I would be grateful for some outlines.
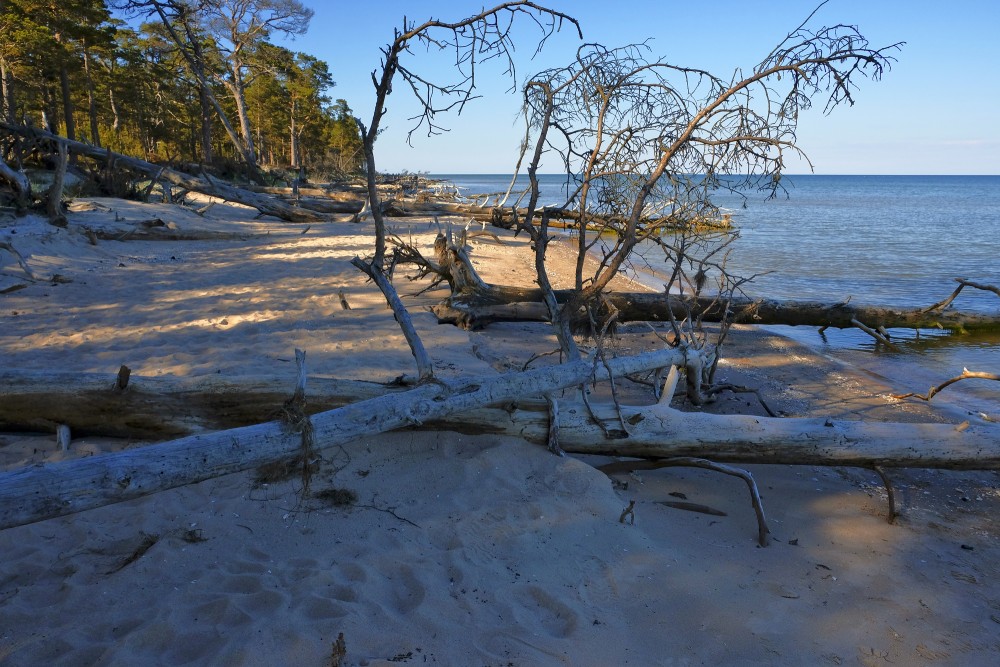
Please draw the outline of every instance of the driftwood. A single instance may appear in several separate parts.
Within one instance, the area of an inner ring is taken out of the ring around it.
[[[707,322],[719,322],[724,316],[737,323],[799,325],[840,328],[852,328],[860,321],[871,327],[896,328],[937,328],[966,331],[981,330],[1000,330],[1000,313],[990,314],[920,308],[896,308],[850,304],[741,298],[734,298],[726,309],[725,304],[713,297],[684,297],[654,293],[610,293],[603,296],[617,309],[617,321],[670,321],[671,315],[680,321],[690,314]],[[495,322],[510,321],[548,321],[548,314],[538,289],[501,286],[491,286],[486,289],[457,294],[432,309],[440,322],[456,324],[465,328],[481,328]],[[571,294],[569,290],[556,290],[559,302],[565,302]]]
[[[261,236],[262,234],[245,234],[199,229],[182,229],[172,222],[166,222],[158,218],[131,223],[126,227],[115,228],[80,226],[81,230],[94,245],[97,240],[124,241],[134,240],[153,241],[193,241],[206,240],[215,241],[238,240],[245,240]]]
[[[684,412],[663,405],[622,407],[620,416],[613,406],[591,403],[598,421],[617,425],[610,438],[591,418],[588,408],[579,401],[559,399],[557,412],[540,395],[542,388],[499,400],[500,407],[472,407],[452,417],[428,418],[407,425],[477,434],[502,432],[547,445],[554,429],[561,447],[568,452],[660,458],[678,456],[707,457],[721,462],[974,469],[1000,468],[1000,428],[989,426],[863,422],[809,418],[776,418]],[[32,372],[0,370],[0,431],[54,431],[57,424],[69,424],[74,434],[156,439],[252,425],[262,418],[277,417],[291,383],[279,384],[272,378],[243,377],[232,381],[213,376],[191,379],[131,376],[126,390],[116,390],[116,375]],[[308,409],[314,412],[352,404],[360,405],[380,396],[391,403],[393,395],[409,393],[402,387],[357,381],[309,378]],[[627,434],[616,427],[624,420]],[[553,373],[550,367],[532,373]]]
[[[247,469],[295,455],[302,449],[301,429],[293,430],[286,421],[274,421],[262,424],[189,437],[155,445],[42,466],[32,466],[0,475],[0,529],[103,506],[160,491]],[[598,365],[582,360],[561,365],[451,384],[436,380],[402,393],[374,398],[311,416],[309,422],[311,437],[317,448],[330,447],[363,435],[371,435],[527,396],[538,395],[590,381],[687,363],[687,352],[677,347],[614,360]]]
[[[324,216],[316,212],[289,205],[274,197],[256,193],[207,178],[201,178],[135,158],[119,154],[88,144],[67,139],[37,128],[0,122],[0,130],[28,138],[51,141],[65,147],[69,153],[103,161],[113,161],[117,166],[138,172],[157,180],[162,180],[185,189],[253,207],[263,214],[271,215],[290,222],[315,222],[325,220]]]
[[[24,272],[30,279],[34,280],[34,276],[30,268],[23,257],[14,247],[10,242],[0,242],[0,249],[5,250],[15,257],[19,265]]]
[[[996,381],[1000,381],[1000,374],[974,371],[964,370],[960,375],[951,378],[936,386],[930,388],[926,394],[921,394],[914,392],[906,393],[892,396],[896,399],[903,399],[913,397],[926,401],[930,401],[935,395],[956,382],[967,379],[982,379]]]
[[[69,424],[77,437],[95,435],[150,440],[162,440],[204,432],[246,426],[277,417],[282,403],[288,396],[288,386],[277,383],[274,377],[243,376],[236,380],[228,380],[217,375],[194,378],[143,377],[130,374],[123,382],[121,375],[30,371],[0,370],[0,431],[29,431],[52,432],[56,424]],[[310,377],[309,408],[316,413],[389,393],[394,388],[374,383]],[[125,383],[125,390],[115,388]]]

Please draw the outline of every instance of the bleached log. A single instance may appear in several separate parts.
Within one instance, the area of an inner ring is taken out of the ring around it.
[[[741,415],[724,415],[683,411],[661,404],[637,407],[622,406],[622,416],[629,425],[629,437],[608,439],[590,417],[584,404],[560,404],[558,429],[560,445],[565,452],[645,458],[699,457],[725,463],[761,464],[826,465],[870,468],[874,466],[981,470],[1000,469],[1000,426],[984,423],[976,424],[900,423],[804,418],[777,418]],[[460,419],[431,423],[428,427],[447,428],[465,433],[506,433],[545,445],[551,425],[545,403],[532,406],[519,405],[517,410],[482,409],[462,414]],[[619,419],[613,406],[593,404],[598,420]]]
[[[272,215],[286,221],[299,222],[315,222],[325,220],[324,216],[316,212],[289,205],[276,198],[211,180],[197,177],[136,158],[114,153],[108,150],[55,135],[35,127],[23,126],[0,122],[0,129],[21,136],[52,141],[64,147],[71,153],[103,161],[113,160],[117,166],[126,168],[189,190],[250,206],[267,215]]]
[[[95,508],[246,469],[295,455],[301,448],[301,435],[288,429],[281,421],[188,437],[160,444],[41,466],[34,466],[0,474],[0,529]],[[363,435],[372,435],[523,397],[535,396],[591,381],[675,365],[686,365],[687,352],[679,347],[614,359],[596,368],[587,360],[452,384],[435,381],[401,393],[375,398],[311,416],[312,435],[318,449],[330,447]]]
[[[989,469],[1000,469],[1000,426],[970,426],[963,431],[950,424],[906,424],[714,415],[676,411],[662,401],[656,406],[623,407],[622,417],[629,425],[629,438],[606,440],[603,431],[588,419],[585,406],[559,398],[558,422],[553,424],[547,401],[517,397],[516,407],[474,408],[453,417],[426,422],[423,427],[474,433],[506,433],[547,445],[552,428],[558,429],[560,444],[569,452],[659,457],[696,456],[731,463],[778,463],[782,464]],[[278,414],[291,380],[245,377],[231,380],[213,376],[195,379],[131,376],[127,391],[114,391],[115,375],[7,371],[0,371],[0,431],[53,431],[57,423],[69,424],[76,434],[155,439],[247,425]],[[309,408],[317,412],[402,391],[398,388],[367,382],[310,377]],[[594,403],[599,418],[619,419],[613,408]],[[671,396],[679,374],[672,369],[662,396]]]

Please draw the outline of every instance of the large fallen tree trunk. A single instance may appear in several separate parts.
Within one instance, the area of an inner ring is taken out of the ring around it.
[[[886,423],[818,419],[729,416],[680,411],[660,405],[623,407],[621,419],[611,406],[593,404],[595,416],[606,424],[628,423],[628,434],[618,431],[610,440],[581,403],[561,401],[559,412],[560,443],[565,451],[642,457],[695,456],[731,463],[773,463],[788,464],[989,469],[1000,468],[1000,427],[963,431],[950,424]],[[200,378],[131,377],[126,390],[116,389],[111,375],[0,371],[0,431],[53,430],[56,424],[69,425],[73,434],[153,439],[250,425],[279,412],[291,382],[277,383],[274,378],[243,377],[233,381],[211,376]],[[515,397],[502,407],[479,407],[423,423],[420,427],[474,434],[497,433],[513,435],[544,444],[551,428],[547,401]],[[316,412],[405,391],[403,387],[359,381],[310,378],[309,409]]]
[[[560,404],[558,429],[560,445],[565,452],[648,458],[697,457],[727,463],[966,469],[975,470],[1000,469],[1000,428],[993,425],[870,422],[813,418],[777,418],[681,411],[661,404],[640,407],[622,406],[620,416],[613,406],[592,405],[596,418],[607,424],[617,424],[622,420],[629,425],[627,436],[608,438],[584,404]],[[426,425],[468,433],[500,433],[518,436],[539,444],[545,443],[551,425],[544,404],[533,406],[518,404],[517,410],[479,409],[454,418]]]
[[[256,193],[207,178],[198,177],[88,144],[67,139],[38,128],[0,122],[0,129],[26,138],[46,140],[63,145],[71,154],[80,155],[103,161],[112,160],[117,165],[141,173],[157,181],[162,180],[189,190],[250,206],[267,215],[272,215],[286,221],[297,222],[316,222],[328,219],[319,213],[290,205],[274,197]]]
[[[263,424],[196,436],[131,450],[17,470],[0,475],[0,529],[89,509],[247,469],[303,452],[304,436],[282,420]],[[363,435],[371,435],[522,397],[538,395],[600,379],[673,366],[687,366],[689,353],[677,347],[608,361],[605,365],[583,360],[545,368],[448,385],[436,380],[402,393],[375,398],[311,416],[311,440],[326,448]]]
[[[242,376],[232,380],[215,375],[191,378],[130,375],[126,388],[120,388],[113,374],[26,371],[0,370],[0,431],[29,432],[52,432],[57,425],[69,425],[74,436],[102,436],[149,440],[162,440],[204,432],[252,425],[277,417],[291,385],[292,377],[283,383],[273,377]],[[310,378],[309,409],[316,413],[386,394],[401,389],[368,382],[322,378]]]
[[[805,418],[776,418],[684,412],[662,405],[636,407],[586,406],[582,403],[563,402],[558,412],[559,445],[567,452],[650,458],[705,457],[719,462],[968,469],[1000,469],[1000,429],[989,424],[904,424]],[[0,474],[0,529],[105,505],[249,468],[302,453],[302,435],[282,421],[195,436],[156,445]],[[365,400],[311,417],[312,440],[320,450],[363,435],[372,435],[404,426],[453,430],[468,433],[503,433],[546,444],[553,427],[547,402],[522,398],[578,384],[591,378],[594,366],[584,361],[445,387],[431,383],[403,392]],[[612,375],[686,362],[682,351],[670,350],[610,361]],[[385,389],[366,383],[335,384],[341,391],[358,391],[362,396]],[[88,391],[107,396],[111,388],[106,377]],[[279,400],[272,389],[266,389],[257,406]],[[213,384],[189,383],[194,395]],[[599,424],[627,424],[627,433]],[[177,391],[173,399],[165,402],[166,411],[182,397]],[[153,378],[143,378],[140,384],[155,383]],[[608,374],[600,365],[598,376]],[[141,405],[148,397],[129,405]]]
[[[1000,330],[1000,313],[990,314],[926,308],[897,308],[844,303],[832,304],[817,302],[735,298],[727,304],[712,296],[691,297],[648,292],[611,293],[602,296],[617,309],[617,321],[670,321],[671,317],[681,321],[690,314],[707,322],[717,322],[727,315],[729,321],[738,323],[800,325],[840,328],[852,328],[858,320],[871,327],[898,328],[937,328],[968,331],[979,330]],[[469,291],[455,295],[432,309],[440,322],[455,324],[467,328],[482,328],[494,322],[511,321],[548,321],[548,312],[541,300],[541,290],[503,286],[490,286],[486,289]],[[560,303],[565,303],[571,294],[570,290],[556,290],[556,296]]]

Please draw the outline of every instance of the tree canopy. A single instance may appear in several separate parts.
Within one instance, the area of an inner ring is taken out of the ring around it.
[[[68,0],[57,3],[47,0],[6,0],[0,7],[0,117],[8,123],[36,125],[64,136],[148,160],[181,163],[244,163],[250,167],[301,168],[333,177],[360,171],[365,157],[347,101],[331,99],[329,91],[336,85],[328,64],[311,55],[292,51],[270,41],[275,34],[302,34],[313,13],[296,0],[219,0],[197,3],[180,0]]]

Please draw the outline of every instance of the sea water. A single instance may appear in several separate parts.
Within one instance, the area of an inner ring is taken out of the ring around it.
[[[957,287],[954,277],[1000,286],[1000,176],[861,176],[791,175],[781,179],[785,191],[772,198],[755,190],[732,193],[720,190],[712,200],[730,214],[739,237],[731,247],[726,270],[742,277],[756,276],[744,289],[750,297],[882,305],[893,307],[926,307],[946,297]],[[962,335],[930,330],[890,330],[898,350],[886,349],[858,329],[839,330],[781,326],[769,328],[886,379],[895,392],[926,392],[928,388],[960,373],[963,368],[1000,374],[1000,333]],[[1000,413],[1000,382],[972,379],[953,385],[933,400],[951,402],[973,412]],[[435,175],[453,184],[461,195],[505,192],[511,181],[510,175]],[[1000,314],[1000,296],[967,287],[951,306],[955,309]],[[559,205],[565,203],[565,176],[541,175],[540,204]],[[653,247],[639,250],[651,270],[666,269]],[[523,174],[516,182],[515,194],[528,186]]]

